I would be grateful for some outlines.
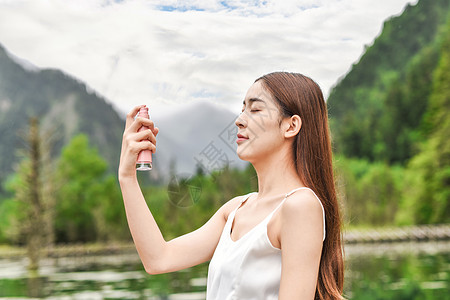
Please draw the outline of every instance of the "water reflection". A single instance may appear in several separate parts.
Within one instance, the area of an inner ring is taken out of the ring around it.
[[[41,266],[40,275],[27,273],[26,267],[27,263],[25,259],[0,259],[0,299],[65,299],[159,299],[198,300],[205,299],[207,263],[184,271],[152,276],[145,273],[135,252],[121,255],[70,257],[43,260]],[[450,299],[450,242],[428,243],[371,244],[346,246],[346,282],[345,291],[347,298],[368,300],[389,299]]]
[[[363,256],[350,260],[349,265],[348,295],[353,299],[365,299],[369,300],[376,299],[450,299],[449,289],[450,271],[450,256],[447,252],[446,254],[430,255],[421,254],[417,255],[409,254],[395,258],[391,256],[383,257],[377,257]]]
[[[27,263],[24,259],[7,259],[0,260],[0,299],[9,299],[13,297],[20,297],[24,299],[40,298],[45,299],[187,299],[205,299],[206,279],[206,264],[187,270],[166,274],[151,276],[145,273],[137,255],[92,256],[52,259],[43,260],[41,265],[40,276],[35,276],[27,273],[26,267]]]

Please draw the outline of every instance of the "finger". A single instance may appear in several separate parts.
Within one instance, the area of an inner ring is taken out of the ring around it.
[[[154,124],[152,120],[146,118],[138,117],[137,117],[131,125],[130,124],[129,130],[133,132],[137,132],[140,128],[144,126],[151,130],[155,129],[154,128]]]
[[[134,143],[132,148],[135,150],[132,152],[138,153],[143,150],[149,150],[153,153],[157,152],[156,151],[156,146],[148,140],[142,140],[142,141]]]
[[[137,133],[133,136],[133,140],[137,141],[148,140],[152,143],[156,145],[156,139],[154,134],[150,129],[146,129]]]
[[[128,128],[133,122],[135,118],[135,117],[139,111],[142,107],[145,107],[145,105],[140,105],[135,107],[127,114],[126,119],[126,123],[125,128]]]
[[[159,128],[158,127],[154,127],[153,132],[154,136],[156,137],[159,132]]]

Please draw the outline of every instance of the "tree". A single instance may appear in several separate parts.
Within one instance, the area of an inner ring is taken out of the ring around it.
[[[107,240],[115,236],[114,229],[124,227],[126,229],[125,219],[120,195],[115,178],[107,173],[108,164],[99,154],[96,148],[91,147],[87,136],[82,133],[73,138],[69,144],[63,148],[58,165],[58,183],[59,189],[57,195],[57,214],[55,220],[55,225],[58,241],[65,242],[84,242],[102,240]]]
[[[409,179],[408,189],[405,192],[406,196],[403,202],[405,209],[412,208],[413,215],[408,221],[408,217],[404,217],[402,221],[406,222],[423,223],[433,223],[448,222],[450,215],[450,140],[447,135],[450,131],[450,18],[443,35],[439,63],[433,75],[433,88],[426,114],[424,129],[427,129],[428,140],[421,144],[421,150],[410,162],[408,167]]]
[[[52,186],[49,180],[51,169],[51,165],[48,160],[50,151],[39,130],[39,124],[37,118],[31,118],[28,132],[25,138],[27,148],[24,152],[23,158],[17,168],[17,172],[8,181],[6,187],[14,195],[12,199],[5,201],[2,206],[8,228],[5,233],[12,241],[25,243],[29,260],[29,270],[38,270],[41,251],[44,246],[50,246],[53,240],[53,232],[48,224],[53,211],[53,203],[51,195]]]

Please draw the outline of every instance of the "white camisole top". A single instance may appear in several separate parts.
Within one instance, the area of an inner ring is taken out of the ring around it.
[[[267,300],[278,299],[278,295],[281,276],[281,250],[273,246],[270,241],[267,234],[267,225],[273,215],[290,195],[301,189],[308,189],[313,193],[321,205],[323,214],[323,241],[325,238],[325,214],[323,206],[320,200],[312,190],[306,187],[300,187],[286,194],[284,198],[281,202],[267,217],[238,240],[234,242],[231,238],[231,231],[234,218],[237,210],[253,193],[247,194],[243,199],[238,207],[230,213],[213,256],[209,265],[207,284],[207,300],[235,300],[239,299],[254,300]]]

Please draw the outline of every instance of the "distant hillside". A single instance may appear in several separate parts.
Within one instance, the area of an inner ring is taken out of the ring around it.
[[[115,173],[118,167],[120,150],[124,121],[104,98],[90,90],[85,84],[58,70],[40,70],[24,60],[16,57],[0,46],[0,183],[3,183],[7,176],[13,172],[14,166],[19,159],[17,150],[24,149],[23,134],[27,131],[29,117],[39,117],[42,131],[50,135],[54,148],[54,155],[58,156],[61,148],[77,133],[86,133],[89,137],[90,143],[99,149],[100,155],[108,161],[111,171]],[[155,182],[164,182],[170,179],[170,175],[189,176],[196,172],[198,162],[202,161],[206,172],[211,172],[228,162],[231,167],[241,167],[247,164],[239,160],[235,152],[234,136],[228,136],[228,129],[233,129],[236,116],[227,110],[206,102],[185,104],[162,117],[150,113],[152,118],[160,129],[160,133],[157,138],[157,152],[154,156],[154,170],[142,176],[148,176]],[[202,151],[215,150],[213,159],[209,161]]]
[[[23,136],[27,129],[30,116],[40,118],[41,129],[50,136],[54,149],[54,154],[58,155],[61,148],[77,133],[83,133],[88,134],[91,144],[98,148],[101,154],[110,164],[111,168],[117,168],[123,127],[123,122],[113,108],[101,96],[89,91],[86,85],[80,82],[58,70],[42,70],[34,68],[15,57],[0,45],[0,182],[3,183],[7,175],[11,173],[15,164],[18,160],[18,150],[24,148]]]
[[[335,86],[327,100],[331,122],[331,128],[336,151],[350,157],[356,157],[383,161],[404,163],[417,152],[416,144],[426,138],[426,124],[425,117],[433,84],[433,76],[442,52],[440,45],[446,34],[443,30],[449,16],[450,0],[421,0],[415,5],[406,7],[402,15],[386,20],[381,34],[366,51],[358,63],[353,65],[349,73]]]
[[[160,132],[157,137],[157,152],[154,156],[154,165],[160,174],[167,179],[171,172],[170,167],[176,167],[176,172],[180,175],[192,175],[196,169],[196,165],[200,162],[204,168],[204,172],[210,172],[227,163],[232,167],[236,167],[240,168],[248,164],[239,159],[235,151],[236,147],[235,140],[237,132],[232,129],[236,128],[234,122],[237,116],[227,110],[207,102],[198,102],[192,104],[180,106],[176,111],[162,118],[156,116],[152,116]]]

